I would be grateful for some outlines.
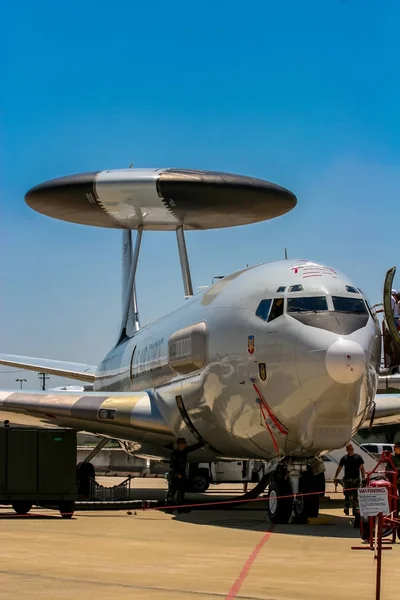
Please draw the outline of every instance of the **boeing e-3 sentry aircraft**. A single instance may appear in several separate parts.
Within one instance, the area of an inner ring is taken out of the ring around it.
[[[303,497],[300,493],[323,491],[324,480],[321,453],[344,446],[361,425],[400,422],[400,397],[386,394],[375,396],[378,386],[397,386],[398,377],[380,373],[381,339],[377,316],[360,289],[347,276],[324,264],[302,259],[273,262],[251,267],[226,276],[204,292],[194,296],[183,230],[218,228],[249,224],[281,216],[296,206],[296,198],[290,191],[262,180],[213,172],[172,169],[128,169],[81,174],[49,181],[34,187],[26,195],[26,203],[39,212],[65,221],[123,230],[123,312],[116,343],[97,367],[21,356],[0,355],[0,364],[67,377],[85,382],[85,391],[0,391],[0,410],[13,422],[23,422],[28,417],[46,424],[68,427],[119,440],[126,451],[141,456],[167,460],[177,436],[185,436],[191,444],[200,441],[205,445],[190,457],[194,464],[222,459],[265,459],[270,466],[268,513],[272,522],[288,522],[293,512],[299,520],[318,515],[318,493]],[[141,329],[136,299],[135,280],[142,234],[144,230],[176,230],[186,300],[182,307],[154,323]],[[396,343],[400,342],[390,309],[390,291],[395,269],[390,270],[385,281],[385,315]],[[134,249],[131,230],[138,230]]]

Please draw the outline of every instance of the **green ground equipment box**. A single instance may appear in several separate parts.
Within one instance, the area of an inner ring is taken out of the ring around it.
[[[16,512],[20,514],[26,514],[33,505],[58,507],[63,517],[71,517],[74,511],[74,503],[77,498],[76,467],[77,455],[77,440],[75,431],[63,429],[36,429],[12,427],[2,427],[0,431],[0,504],[11,504]]]

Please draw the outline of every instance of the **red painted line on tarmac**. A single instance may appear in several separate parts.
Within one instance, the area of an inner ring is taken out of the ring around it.
[[[273,525],[271,525],[257,545],[253,550],[243,567],[239,575],[226,596],[225,600],[233,600],[236,598],[239,591],[249,573],[250,570],[255,560],[262,549],[266,543],[270,538],[272,534],[273,529]]]

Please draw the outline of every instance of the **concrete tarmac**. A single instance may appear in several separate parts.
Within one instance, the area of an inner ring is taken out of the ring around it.
[[[26,517],[18,517],[8,508],[0,509],[0,599],[20,599],[83,600],[88,598],[114,600],[217,600],[347,600],[355,598],[375,599],[375,569],[372,551],[351,551],[351,545],[361,545],[358,533],[343,514],[341,495],[330,494],[332,499],[325,502],[319,518],[308,525],[291,525],[270,527],[262,501],[248,504],[248,509],[193,511],[187,514],[169,515],[159,511],[115,512],[79,512],[70,520],[64,520],[56,512],[34,509]],[[382,600],[395,597],[400,586],[399,545],[383,555]],[[143,497],[163,495],[165,488],[164,480],[136,479],[133,484],[137,494]],[[242,491],[239,486],[215,486],[212,492],[202,496],[203,500],[224,499]]]

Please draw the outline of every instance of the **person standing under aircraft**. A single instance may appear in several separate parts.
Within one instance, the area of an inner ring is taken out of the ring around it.
[[[188,454],[204,446],[204,442],[199,442],[190,446],[188,446],[185,438],[177,438],[177,448],[172,452],[169,465],[170,468],[168,474],[168,490],[166,500],[166,505],[174,505],[172,504],[182,505],[184,501],[187,484],[187,460]]]
[[[334,480],[336,485],[338,476],[342,468],[344,467],[344,475],[343,482],[345,501],[344,513],[348,516],[351,504],[357,502],[357,490],[360,486],[360,470],[363,481],[365,478],[365,474],[364,461],[361,456],[355,453],[353,445],[350,442],[346,447],[347,454],[342,457],[335,474]]]
[[[399,494],[400,494],[400,442],[396,442],[394,445],[394,452],[391,457],[397,471],[397,486]],[[392,467],[390,463],[387,463],[386,470],[388,471],[392,471]]]

